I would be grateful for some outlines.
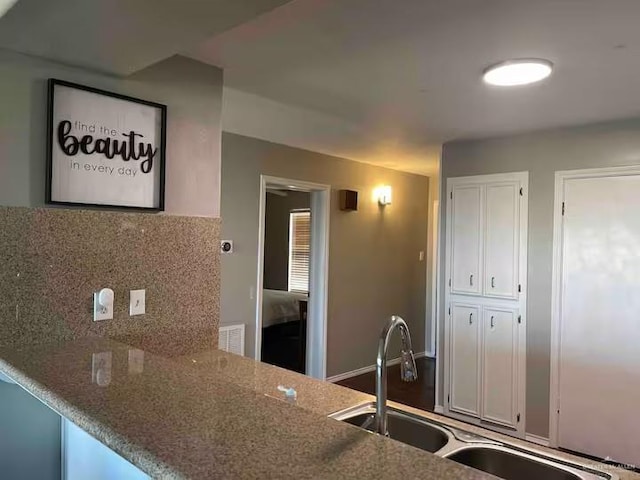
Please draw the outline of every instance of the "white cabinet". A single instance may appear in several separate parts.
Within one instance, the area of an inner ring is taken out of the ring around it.
[[[487,296],[502,297],[516,299],[518,291],[519,235],[519,210],[520,182],[516,181],[491,183],[485,186],[485,195],[484,210],[485,214],[484,231],[484,291]]]
[[[451,186],[450,191],[450,277],[452,294],[470,294],[513,299],[517,299],[519,282],[520,228],[520,200],[521,182],[516,180],[480,184],[464,184]]]
[[[451,383],[451,409],[461,413],[476,416],[480,414],[479,401],[480,345],[479,341],[481,320],[479,307],[471,305],[451,304],[452,348]]]
[[[451,218],[453,235],[452,237],[453,243],[451,263],[451,273],[452,291],[459,293],[477,294],[481,293],[482,277],[481,271],[482,249],[482,213],[481,209],[482,187],[478,185],[464,185],[459,187],[453,187],[452,204],[452,213]]]
[[[117,479],[138,480],[150,480],[149,476],[132,464],[67,419],[62,417],[62,480],[113,480]]]
[[[446,275],[445,296],[447,315],[445,325],[445,388],[447,393],[444,412],[502,432],[524,436],[526,331],[527,203],[528,172],[506,174],[451,178],[447,182],[446,235]]]
[[[482,379],[482,406],[481,417],[486,420],[512,427],[515,426],[517,420],[516,416],[518,351],[518,313],[515,309],[492,308],[485,308],[483,312]]]

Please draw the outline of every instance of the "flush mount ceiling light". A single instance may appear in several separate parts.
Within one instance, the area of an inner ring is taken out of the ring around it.
[[[542,59],[518,59],[503,62],[493,65],[486,69],[483,74],[483,79],[485,83],[497,86],[513,86],[526,85],[538,82],[548,77],[551,73],[554,65],[549,61]]]
[[[18,0],[0,0],[0,17],[2,17],[17,1]]]

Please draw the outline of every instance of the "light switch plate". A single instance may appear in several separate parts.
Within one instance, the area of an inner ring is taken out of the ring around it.
[[[146,310],[146,295],[144,289],[138,290],[130,290],[130,316],[144,315]]]

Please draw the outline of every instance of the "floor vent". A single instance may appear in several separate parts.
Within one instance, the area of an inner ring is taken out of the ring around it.
[[[223,326],[219,328],[219,349],[232,353],[244,356],[245,352],[245,324],[239,324],[237,325]]]

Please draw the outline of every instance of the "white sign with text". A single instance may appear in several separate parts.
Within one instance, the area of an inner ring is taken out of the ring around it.
[[[53,203],[95,205],[154,209],[162,211],[164,203],[164,130],[166,106],[121,96],[55,80],[50,80],[50,126],[49,189],[48,202]]]

